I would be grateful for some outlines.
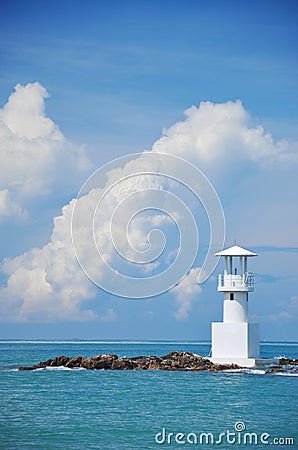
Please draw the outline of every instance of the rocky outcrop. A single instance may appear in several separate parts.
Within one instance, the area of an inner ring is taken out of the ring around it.
[[[200,371],[204,370],[216,372],[226,370],[230,370],[241,369],[235,364],[215,364],[207,359],[189,352],[180,352],[172,352],[164,356],[140,356],[128,358],[124,357],[120,359],[117,355],[111,354],[101,354],[96,356],[88,357],[79,356],[71,357],[61,356],[41,362],[32,366],[22,366],[18,370],[31,370],[40,369],[48,367],[57,367],[62,366],[70,368],[84,368],[88,370],[162,370],[175,371],[179,370]],[[294,359],[282,358],[278,361],[278,365],[272,366],[265,371],[269,374],[286,372],[297,373],[298,360]]]
[[[97,356],[87,357],[80,356],[72,357],[61,356],[45,361],[39,363],[32,366],[22,366],[18,370],[32,370],[50,367],[57,367],[62,366],[70,368],[84,368],[90,370],[169,370],[167,371],[184,370],[197,371],[206,370],[215,372],[225,370],[238,369],[239,366],[232,364],[214,364],[209,360],[189,352],[172,352],[164,356],[140,356],[128,358],[120,358],[116,355],[110,354],[106,355],[102,354]]]
[[[279,361],[279,365],[289,365],[293,366],[294,365],[298,365],[298,360],[296,359],[284,358],[280,358]]]
[[[298,360],[296,359],[284,358],[280,358],[278,362],[278,365],[272,366],[267,370],[266,371],[267,374],[282,373],[293,374],[297,374],[298,372]]]

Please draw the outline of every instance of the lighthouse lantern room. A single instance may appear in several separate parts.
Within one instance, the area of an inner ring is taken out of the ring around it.
[[[218,276],[218,291],[223,293],[223,322],[212,323],[212,362],[217,363],[234,363],[244,367],[253,367],[259,357],[259,324],[248,322],[248,294],[254,290],[254,278],[252,273],[248,272],[247,258],[258,256],[254,253],[236,245],[221,252],[215,254],[215,256],[219,256],[224,258],[224,272]]]

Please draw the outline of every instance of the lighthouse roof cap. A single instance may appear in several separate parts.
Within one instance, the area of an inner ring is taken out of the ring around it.
[[[236,245],[217,253],[215,253],[215,256],[246,256],[248,257],[257,256],[257,254]]]

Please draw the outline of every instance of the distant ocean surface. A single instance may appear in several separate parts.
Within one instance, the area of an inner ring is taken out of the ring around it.
[[[17,368],[22,365],[29,365],[61,355],[70,356],[82,355],[87,356],[110,353],[129,357],[141,355],[163,355],[173,351],[189,351],[206,357],[210,350],[210,344],[205,342],[55,341],[0,341],[0,449],[36,449],[129,449],[144,450],[162,448],[211,448],[298,449],[298,377],[288,374],[265,374],[261,369],[234,373],[146,371],[89,371],[82,369],[51,369],[19,372]],[[261,357],[283,357],[298,358],[298,343],[263,343],[261,347]]]

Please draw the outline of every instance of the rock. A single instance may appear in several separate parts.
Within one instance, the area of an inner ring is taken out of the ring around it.
[[[282,373],[286,371],[282,368],[278,366],[275,366],[265,371],[267,372],[264,373],[268,374],[277,373]]]
[[[106,369],[104,370],[112,369],[112,368],[114,361],[118,360],[118,356],[116,355],[98,355],[98,356],[93,358],[94,361],[93,368],[99,370]]]
[[[212,365],[214,366],[210,367],[210,371],[214,371],[214,372],[226,370],[234,370],[239,369],[239,366],[235,364],[214,364]]]
[[[279,364],[282,365],[298,365],[298,360],[296,359],[284,358],[280,358],[279,360]]]
[[[93,370],[94,368],[93,362],[91,358],[92,357],[88,357],[86,358],[82,358],[82,361],[80,365],[81,368],[84,368],[88,370]]]
[[[54,367],[65,366],[67,365],[68,361],[72,359],[73,358],[62,356],[60,356],[53,359],[50,359],[46,361],[39,362],[39,363],[32,366],[26,367],[23,366],[18,369],[21,370],[34,370],[40,368],[44,368],[48,366]]]
[[[54,358],[54,359],[46,364],[46,365],[56,367],[62,366],[66,366],[66,365],[71,358],[63,356],[61,356]]]
[[[209,360],[189,352],[180,352],[176,351],[163,356],[140,356],[129,358],[120,358],[116,355],[111,354],[105,355],[98,355],[90,357],[85,357],[81,356],[71,357],[61,356],[27,367],[22,366],[18,370],[33,370],[39,368],[44,368],[48,366],[54,367],[63,366],[71,368],[76,368],[80,367],[89,370],[162,370],[174,371],[181,370],[198,371],[202,370],[217,371],[240,368],[234,364],[230,365],[226,364],[214,364]]]
[[[65,365],[65,366],[71,368],[81,367],[81,365],[83,358],[82,356],[77,356],[73,358],[72,359],[71,357]]]
[[[112,370],[132,370],[136,369],[137,365],[133,359],[127,358],[121,358],[114,361],[113,360]]]

